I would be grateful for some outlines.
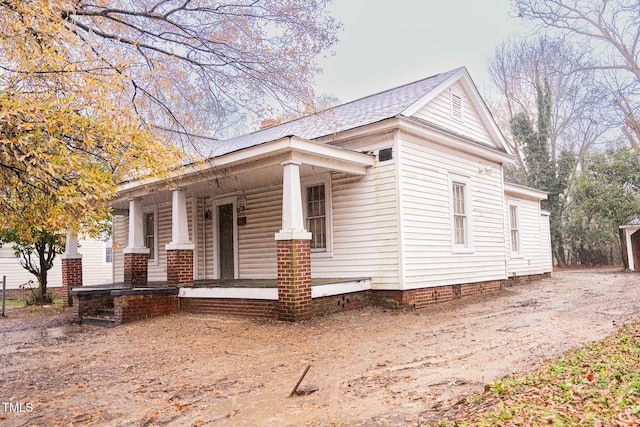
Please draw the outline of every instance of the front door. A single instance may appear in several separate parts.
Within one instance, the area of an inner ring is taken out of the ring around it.
[[[234,279],[234,234],[233,211],[233,204],[224,204],[217,207],[218,211],[218,249],[218,257],[221,279]]]

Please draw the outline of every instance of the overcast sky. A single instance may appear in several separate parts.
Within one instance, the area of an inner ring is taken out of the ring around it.
[[[510,0],[334,0],[331,10],[332,15],[344,25],[338,36],[340,41],[334,48],[336,55],[320,61],[325,72],[317,78],[316,93],[334,95],[345,102],[462,66],[466,66],[482,94],[486,93],[490,83],[487,76],[487,58],[492,55],[496,46],[511,35],[523,35],[527,30],[522,21],[509,16]]]

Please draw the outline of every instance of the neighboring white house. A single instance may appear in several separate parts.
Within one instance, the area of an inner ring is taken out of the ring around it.
[[[113,282],[112,254],[111,241],[105,241],[98,239],[82,239],[79,244],[79,251],[82,255],[83,267],[83,284],[88,285],[104,284]],[[7,289],[18,289],[21,285],[27,283],[30,279],[37,283],[35,276],[30,273],[21,266],[20,259],[16,257],[13,248],[8,243],[0,247],[0,280],[2,280],[2,276],[6,276]],[[48,288],[60,287],[62,284],[61,257],[57,255],[54,261],[54,265],[48,274]]]
[[[390,293],[401,299],[414,290],[437,297],[436,288],[469,284],[503,282],[512,277],[547,275],[552,269],[548,214],[540,209],[540,202],[547,194],[530,188],[504,183],[504,166],[512,162],[514,156],[465,68],[459,68],[289,122],[225,141],[211,141],[214,156],[205,164],[187,166],[169,189],[165,182],[125,183],[114,203],[114,242],[121,249],[131,244],[129,217],[132,207],[141,211],[138,229],[149,252],[148,281],[167,281],[167,251],[176,243],[175,212],[186,211],[184,241],[193,253],[193,279],[275,279],[278,275],[277,238],[288,221],[296,222],[296,203],[302,202],[302,233],[311,232],[311,278],[370,278],[370,290]],[[121,283],[125,278],[123,250],[114,248],[114,280]]]

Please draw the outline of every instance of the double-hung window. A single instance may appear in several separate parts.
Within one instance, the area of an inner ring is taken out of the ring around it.
[[[310,181],[305,182],[303,188],[305,227],[307,231],[311,232],[312,236],[310,247],[312,253],[322,253],[331,254],[331,185],[330,177],[327,176],[320,180]]]
[[[156,220],[157,216],[155,211],[150,211],[144,213],[144,241],[145,245],[149,250],[149,261],[156,261],[157,249],[157,227]]]
[[[466,199],[465,195],[466,191],[466,184],[454,181],[452,184],[453,204],[454,232],[454,245],[466,246],[467,242],[467,214]]]
[[[509,208],[510,235],[511,247],[511,251],[514,255],[520,253],[520,241],[519,224],[518,207],[514,205],[510,205]]]
[[[471,189],[469,177],[453,175],[449,177],[450,201],[451,228],[452,238],[452,248],[453,252],[461,252],[468,253],[473,251],[473,243],[472,238],[473,234],[472,223],[472,211],[470,203],[470,193]]]

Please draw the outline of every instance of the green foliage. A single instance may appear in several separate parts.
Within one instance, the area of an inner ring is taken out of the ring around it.
[[[583,170],[577,178],[572,191],[572,197],[575,202],[574,213],[571,223],[571,228],[578,245],[587,246],[593,246],[607,242],[617,242],[619,237],[618,228],[622,225],[640,213],[640,154],[629,148],[607,150],[602,153],[595,153],[585,158]],[[621,251],[625,242],[620,241],[618,247]]]
[[[537,102],[538,115],[537,120],[537,129],[535,129],[531,119],[523,112],[516,114],[511,121],[511,131],[517,145],[524,155],[526,171],[512,172],[510,176],[518,178],[526,185],[548,192],[548,199],[542,203],[544,208],[550,211],[551,240],[554,253],[559,264],[563,265],[567,263],[564,257],[564,243],[563,236],[567,219],[567,201],[566,196],[576,165],[577,160],[575,154],[569,150],[562,150],[556,162],[552,161],[550,153],[549,142],[551,131],[551,116],[552,106],[551,87],[549,82],[546,78],[543,83],[536,82]]]

